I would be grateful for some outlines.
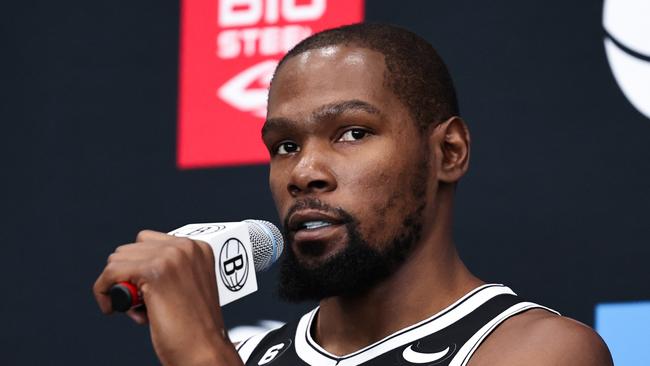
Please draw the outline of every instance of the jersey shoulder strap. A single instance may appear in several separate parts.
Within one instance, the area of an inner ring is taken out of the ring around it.
[[[439,363],[440,366],[465,366],[478,348],[489,335],[501,324],[512,317],[532,309],[543,309],[558,314],[553,310],[525,300],[513,294],[502,294],[492,298],[463,317],[446,327],[436,332],[431,333],[415,342],[411,343],[409,351],[403,351],[402,355],[427,354],[438,351],[447,350],[446,360]]]

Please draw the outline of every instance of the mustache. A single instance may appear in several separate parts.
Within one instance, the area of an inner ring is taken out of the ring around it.
[[[296,200],[294,204],[289,209],[283,220],[283,230],[287,235],[289,224],[289,219],[295,212],[306,209],[314,209],[328,214],[334,217],[343,224],[348,224],[357,222],[357,220],[349,213],[340,207],[334,207],[316,198],[304,198]]]

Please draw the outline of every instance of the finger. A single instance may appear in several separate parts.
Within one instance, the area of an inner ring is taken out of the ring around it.
[[[107,259],[107,264],[116,261],[140,261],[149,260],[160,255],[160,248],[168,243],[164,242],[158,241],[153,242],[150,241],[123,245],[116,248],[115,252],[109,255]]]
[[[195,243],[197,243],[204,257],[205,261],[201,261],[204,266],[199,266],[193,267],[197,270],[196,274],[198,279],[201,280],[203,288],[214,288],[216,291],[216,283],[214,283],[214,279],[216,278],[214,253],[212,247],[206,242],[198,240],[195,240]],[[213,294],[215,297],[214,302],[218,303],[218,294],[215,290]],[[208,273],[208,276],[205,276],[205,273]]]
[[[126,313],[130,318],[140,325],[144,325],[148,323],[148,318],[147,314],[146,309],[143,305],[133,309],[128,310]]]
[[[136,249],[140,247],[134,243],[128,243],[130,244],[126,244],[118,246],[115,250],[114,253],[118,253],[131,251]]]
[[[116,283],[124,281],[135,283],[140,273],[141,262],[137,261],[113,261],[108,264],[93,285],[93,293],[98,304],[101,310],[104,314],[108,314],[113,311],[109,294],[110,288]]]
[[[199,240],[194,240],[195,243],[197,243],[202,252],[206,259],[207,259],[212,263],[214,263],[214,253],[212,248],[207,242]]]
[[[168,240],[176,237],[161,232],[150,230],[142,230],[137,234],[136,239],[136,243],[147,241],[163,241]]]

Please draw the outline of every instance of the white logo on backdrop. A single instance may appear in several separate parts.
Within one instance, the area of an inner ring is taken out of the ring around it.
[[[238,73],[220,87],[217,92],[217,96],[233,107],[241,111],[250,113],[263,119],[266,115],[267,91],[278,59],[296,44],[313,33],[311,27],[301,23],[317,21],[324,15],[327,9],[327,0],[300,1],[296,0],[220,0],[218,4],[219,8],[218,25],[223,30],[218,33],[216,56],[223,60],[245,60],[251,57],[265,57],[270,59],[258,63]],[[281,20],[291,24],[280,25]]]
[[[604,42],[607,56],[613,74],[619,86],[626,97],[634,107],[646,117],[650,118],[650,0],[605,0],[603,14],[603,24],[606,34]]]
[[[268,88],[277,63],[275,60],[268,60],[257,64],[241,72],[224,84],[218,91],[218,96],[225,101],[234,107],[242,111],[251,113],[258,117],[263,118],[266,116],[266,109]]]

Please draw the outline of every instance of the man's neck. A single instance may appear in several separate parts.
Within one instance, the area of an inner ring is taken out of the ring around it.
[[[471,274],[460,260],[452,243],[438,243],[434,246],[430,245],[419,245],[414,251],[393,275],[364,294],[353,297],[333,297],[322,300],[313,333],[316,342],[330,353],[337,355],[349,354],[380,340],[393,333],[427,318],[437,313],[470,291],[484,283]]]

